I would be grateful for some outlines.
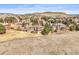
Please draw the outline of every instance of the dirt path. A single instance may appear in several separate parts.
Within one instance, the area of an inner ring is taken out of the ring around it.
[[[32,55],[43,54],[41,55],[48,54],[79,54],[79,32],[68,32],[70,33],[59,34],[55,34],[47,36],[34,37],[20,38],[8,41],[2,42],[0,42],[0,54],[3,55],[5,54],[10,55],[18,55],[16,54],[21,55],[19,54],[23,55],[27,54],[31,55],[34,54]]]

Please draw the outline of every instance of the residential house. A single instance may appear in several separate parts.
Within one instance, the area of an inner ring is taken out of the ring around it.
[[[61,31],[65,31],[67,28],[67,26],[65,24],[59,23],[53,23],[51,27],[52,29],[52,31],[56,31],[57,32],[63,30]]]

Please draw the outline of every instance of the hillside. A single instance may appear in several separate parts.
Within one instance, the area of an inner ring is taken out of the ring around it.
[[[5,17],[9,16],[7,17],[12,16],[17,16],[15,17],[20,16],[22,17],[29,16],[37,15],[42,16],[57,16],[68,17],[70,15],[63,12],[43,12],[37,13],[39,12],[36,13],[24,14],[16,14],[4,13],[0,13],[0,17]]]
[[[36,15],[48,16],[59,16],[62,17],[60,16],[64,17],[68,17],[69,15],[63,12],[43,12],[41,13],[33,13]]]

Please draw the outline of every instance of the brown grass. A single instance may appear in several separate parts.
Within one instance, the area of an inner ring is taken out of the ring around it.
[[[20,38],[29,37],[34,37],[38,36],[38,34],[26,32],[13,30],[10,30],[8,31],[4,34],[0,34],[0,41],[3,41],[12,40],[16,38]]]

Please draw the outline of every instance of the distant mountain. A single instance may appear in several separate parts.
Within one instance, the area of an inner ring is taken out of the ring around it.
[[[63,12],[34,12],[36,13],[24,14],[18,14],[6,13],[0,13],[0,17],[6,17],[9,16],[7,17],[12,16],[18,17],[17,16],[23,17],[32,16],[51,16],[55,17],[53,16],[60,17],[66,17],[73,16],[77,16],[78,18],[79,14],[67,14]]]
[[[79,15],[79,14],[69,14],[72,15],[77,15],[75,16]]]
[[[15,14],[9,13],[0,13],[0,15],[10,14],[14,15]]]
[[[64,17],[68,17],[69,15],[63,12],[38,12],[30,14],[29,15],[35,15],[46,16],[53,16]],[[28,15],[29,14],[25,14],[26,15]]]

